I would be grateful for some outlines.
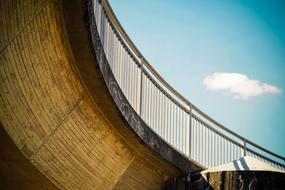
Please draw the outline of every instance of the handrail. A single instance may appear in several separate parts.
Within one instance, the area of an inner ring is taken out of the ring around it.
[[[174,95],[183,102],[206,119],[228,133],[253,146],[267,153],[280,159],[285,161],[285,157],[282,156],[277,154],[254,143],[246,138],[239,135],[233,131],[227,128],[202,111],[197,107],[189,101],[182,95],[173,88],[151,65],[141,53],[138,49],[125,31],[120,23],[117,18],[108,1],[109,0],[104,0],[103,3],[104,8],[112,23],[120,33],[129,47],[142,62],[157,80],[167,89]]]
[[[143,56],[127,34],[118,20],[111,7],[108,0],[101,0],[98,6],[98,0],[94,0],[98,9],[96,13],[99,26],[101,42],[113,73],[115,77],[126,97],[135,110],[149,126],[153,130],[159,134],[168,144],[175,146],[178,152],[182,152],[190,158],[196,157],[202,164],[209,166],[216,165],[216,162],[220,163],[224,163],[241,156],[243,150],[245,156],[248,150],[261,158],[265,158],[272,163],[278,164],[285,171],[285,165],[271,159],[267,155],[270,155],[285,162],[285,157],[272,152],[258,145],[234,132],[218,122],[202,111],[178,92],[168,83],[163,78]],[[209,159],[210,153],[215,158],[214,165]],[[261,154],[257,153],[255,149],[263,153]],[[219,149],[219,153],[213,152]],[[206,144],[203,148],[201,144]],[[197,152],[198,148],[202,149]],[[250,145],[251,149],[246,145]],[[263,155],[266,152],[267,156]],[[222,152],[225,151],[227,155]]]
[[[117,18],[108,1],[109,0],[104,0],[103,3],[104,9],[109,17],[116,28],[120,33],[128,45],[139,59],[140,57],[141,59],[142,55],[138,49],[132,41],[128,35],[125,31],[120,23]]]

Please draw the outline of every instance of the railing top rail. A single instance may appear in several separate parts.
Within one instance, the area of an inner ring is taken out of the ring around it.
[[[204,118],[224,131],[249,144],[263,151],[264,152],[269,154],[284,161],[285,161],[285,157],[282,156],[272,152],[266,149],[239,135],[218,122],[209,116],[189,101],[183,96],[178,92],[168,83],[163,78],[151,65],[143,56],[141,53],[132,41],[126,32],[123,28],[116,16],[108,1],[109,0],[104,0],[103,2],[103,6],[105,11],[113,25],[117,30],[120,34],[120,35],[124,40],[135,55],[138,59],[140,59],[143,64],[162,85],[168,90],[177,98],[183,102],[200,115]]]

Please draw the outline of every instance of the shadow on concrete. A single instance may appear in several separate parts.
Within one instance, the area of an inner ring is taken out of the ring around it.
[[[36,189],[45,189],[52,190],[59,189],[42,174],[27,160],[14,143],[0,122],[0,190]]]
[[[233,163],[235,170],[240,170],[240,167],[238,165],[237,160],[234,160]]]
[[[174,177],[170,178],[166,181],[162,190],[214,190],[214,189],[200,173],[195,173],[190,176],[182,177]]]
[[[250,169],[245,160],[243,156],[241,159],[240,157],[240,162],[242,165],[243,169],[249,171],[247,170],[251,170]]]

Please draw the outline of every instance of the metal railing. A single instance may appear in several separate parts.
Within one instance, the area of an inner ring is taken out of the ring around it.
[[[108,1],[93,0],[94,14],[98,31],[104,51],[111,69],[119,85],[130,104],[134,109],[148,125],[154,131],[171,146],[185,156],[198,162],[207,168],[227,163],[246,155],[254,157],[280,169],[285,170],[285,158],[270,151],[233,132],[216,121],[203,112],[181,95],[162,78],[141,54],[122,27],[111,8]]]

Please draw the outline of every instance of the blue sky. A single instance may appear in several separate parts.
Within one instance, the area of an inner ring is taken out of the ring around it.
[[[220,1],[209,0],[205,1],[177,0],[109,0],[111,5],[124,28],[142,53],[160,74],[183,95],[209,115],[227,127],[257,143],[285,157],[285,19],[285,1],[272,0],[264,1],[259,0],[237,1],[224,0]],[[227,80],[227,84],[221,83]]]

